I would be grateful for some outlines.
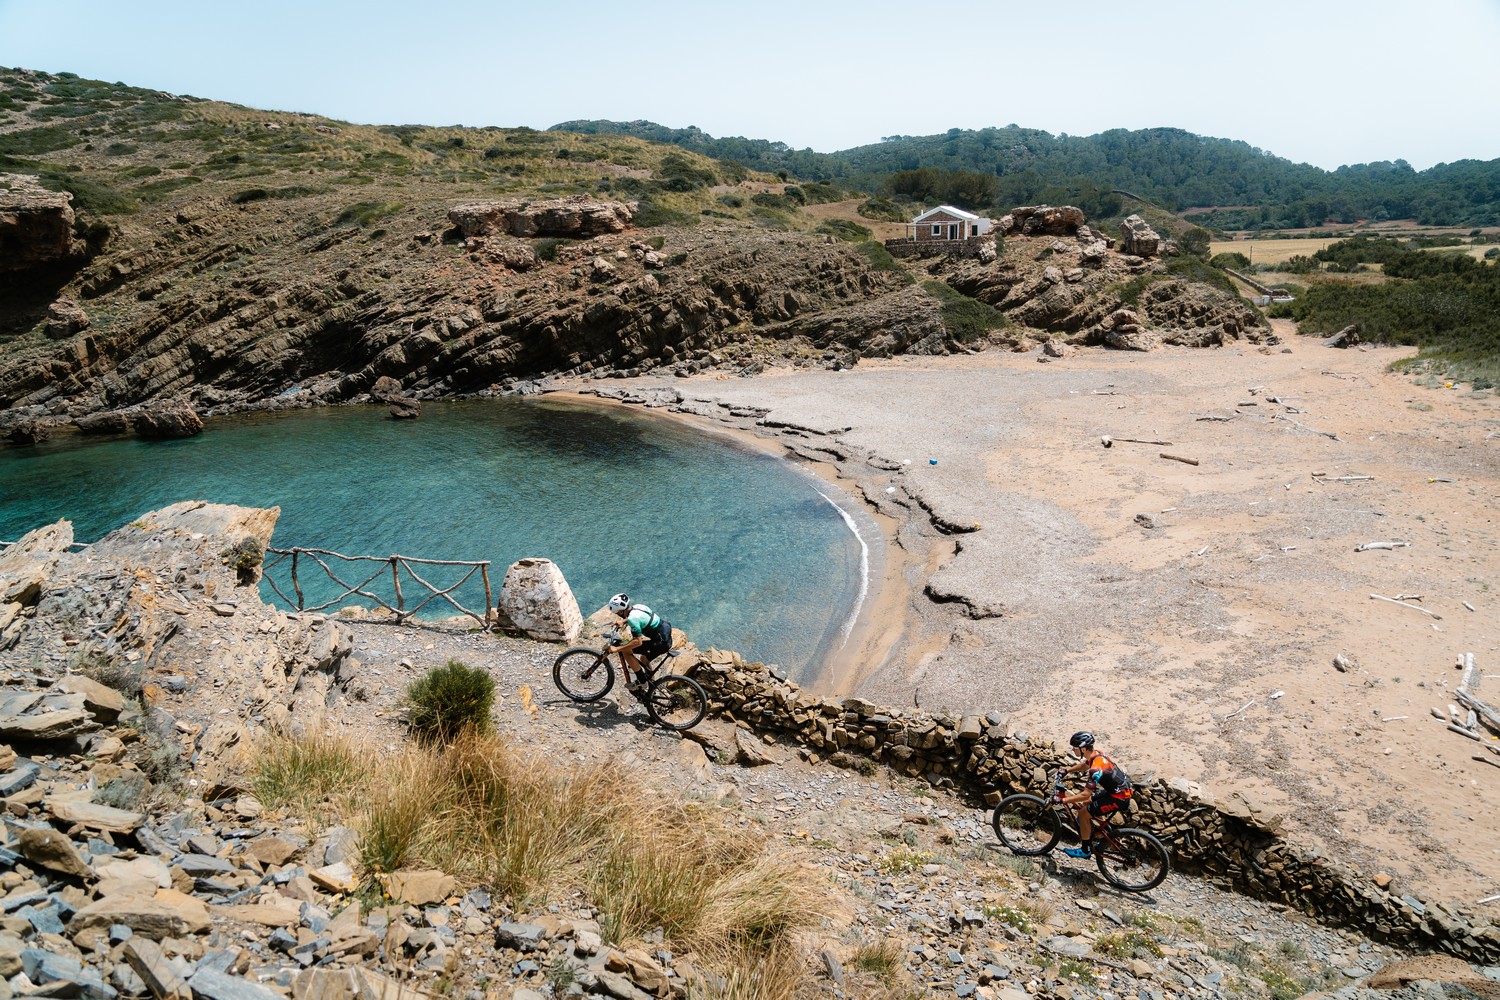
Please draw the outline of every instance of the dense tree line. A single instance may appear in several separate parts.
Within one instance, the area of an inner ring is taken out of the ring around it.
[[[1001,211],[1019,204],[1072,202],[1099,218],[1119,211],[1117,188],[1174,210],[1213,209],[1193,221],[1214,228],[1259,229],[1315,227],[1359,220],[1414,218],[1427,225],[1500,225],[1500,161],[1461,161],[1417,171],[1403,160],[1344,166],[1332,171],[1283,159],[1241,141],[1199,136],[1179,129],[1113,130],[1082,138],[1014,126],[948,132],[930,136],[890,136],[876,144],[825,154],[765,140],[712,137],[696,128],[674,129],[648,122],[575,121],[553,127],[558,130],[629,135],[674,144],[754,169],[812,180],[832,181],[871,193],[887,191],[894,176],[914,171],[984,175],[995,179],[993,206]]]

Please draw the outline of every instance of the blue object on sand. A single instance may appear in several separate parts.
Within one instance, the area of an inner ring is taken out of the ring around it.
[[[938,464],[938,460],[934,458],[929,460],[929,464],[934,466]]]

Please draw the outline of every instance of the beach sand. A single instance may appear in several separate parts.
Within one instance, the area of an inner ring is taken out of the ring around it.
[[[826,463],[826,475],[868,505],[887,533],[882,587],[875,588],[855,637],[815,689],[937,711],[1007,714],[1011,730],[1057,738],[1087,727],[1132,775],[1183,776],[1222,796],[1236,789],[1286,812],[1288,834],[1440,898],[1477,899],[1500,891],[1500,768],[1471,759],[1492,754],[1430,715],[1452,703],[1460,654],[1475,653],[1490,704],[1500,706],[1500,402],[1493,392],[1427,387],[1386,367],[1409,350],[1331,350],[1282,330],[1291,352],[1260,353],[1254,346],[1133,353],[1091,350],[1041,364],[1037,352],[862,362],[854,371],[774,369],[754,378],[642,378],[580,385],[581,390],[670,386],[711,416],[690,419],[758,438],[805,460]],[[1435,616],[1370,598],[1403,595]],[[1409,541],[1410,547],[1355,552],[1369,541]],[[763,418],[732,418],[730,407],[765,409]],[[1349,673],[1332,666],[1337,653],[1358,661]]]

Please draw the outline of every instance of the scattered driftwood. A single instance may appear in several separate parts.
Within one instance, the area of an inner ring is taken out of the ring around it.
[[[1457,480],[1447,477],[1432,477],[1427,479],[1428,483],[1453,483]]]
[[[1446,728],[1451,731],[1465,736],[1473,740],[1482,742],[1483,738],[1480,734],[1472,730],[1463,727],[1455,723],[1450,722]]]
[[[1464,607],[1471,612],[1475,612],[1474,606],[1469,602],[1465,600],[1461,602]]]
[[[1370,599],[1376,599],[1396,604],[1400,606],[1416,610],[1423,614],[1436,620],[1441,620],[1442,616],[1436,613],[1412,604],[1375,594],[1370,594]]]
[[[1351,475],[1336,477],[1329,477],[1317,474],[1313,474],[1313,478],[1318,482],[1345,482],[1370,481],[1377,478],[1371,475]]]
[[[1117,441],[1121,442],[1147,444],[1150,445],[1172,445],[1171,441],[1138,439],[1119,437],[1112,437],[1108,435],[1101,436],[1101,442],[1105,448],[1111,447],[1113,442]]]
[[[1500,768],[1500,762],[1490,757],[1482,755],[1472,755],[1473,760],[1485,763],[1495,767]]]
[[[1359,552],[1371,550],[1392,550],[1398,548],[1410,547],[1410,543],[1402,541],[1373,541],[1364,543],[1355,546],[1354,551]]]
[[[1360,341],[1357,324],[1350,324],[1334,335],[1322,341],[1323,346],[1333,348],[1347,348],[1358,345]]]
[[[1175,455],[1163,452],[1159,454],[1161,458],[1175,461],[1195,466],[1199,466],[1199,460],[1192,458]]]
[[[1475,713],[1479,722],[1496,733],[1500,735],[1500,713],[1495,710],[1469,692],[1460,690],[1456,692],[1457,699],[1464,705]]]
[[[1496,894],[1477,900],[1475,905],[1483,904],[1496,901],[1500,901],[1500,894]]]
[[[1218,414],[1210,414],[1194,418],[1198,421],[1205,421],[1226,422],[1235,419],[1239,415],[1235,414],[1222,415]]]
[[[1302,423],[1284,415],[1278,414],[1273,414],[1271,420],[1283,420],[1293,424],[1299,428],[1331,439],[1335,441],[1343,441],[1335,433],[1312,428]]]

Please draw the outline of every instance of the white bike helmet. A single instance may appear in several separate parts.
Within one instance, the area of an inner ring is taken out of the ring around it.
[[[631,603],[628,595],[622,592],[611,597],[608,602],[608,609],[616,613],[628,610]]]

